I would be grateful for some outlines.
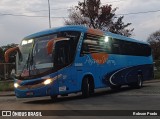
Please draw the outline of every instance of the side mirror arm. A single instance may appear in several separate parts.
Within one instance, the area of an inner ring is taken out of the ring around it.
[[[4,59],[5,57],[5,62],[8,63],[9,61],[9,57],[12,52],[20,50],[19,49],[19,47],[12,47],[14,48],[10,48],[5,52]]]

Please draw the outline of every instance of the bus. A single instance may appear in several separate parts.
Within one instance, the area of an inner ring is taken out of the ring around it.
[[[143,84],[143,81],[150,80],[153,78],[153,61],[151,51],[149,44],[138,40],[133,39],[123,36],[108,32],[106,32],[96,29],[89,28],[82,26],[65,26],[63,27],[55,28],[36,33],[28,36],[23,39],[18,47],[12,48],[5,52],[5,59],[7,63],[9,60],[9,56],[13,51],[17,50],[16,61],[16,71],[14,83],[15,91],[15,95],[19,98],[27,98],[45,96],[50,96],[52,100],[57,99],[57,96],[69,95],[67,94],[81,92],[83,97],[88,97],[94,93],[95,89],[109,87],[112,89],[120,89],[122,85],[127,85],[136,88],[141,88]]]

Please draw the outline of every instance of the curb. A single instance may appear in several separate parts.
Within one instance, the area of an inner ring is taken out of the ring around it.
[[[14,82],[14,80],[0,80],[1,83],[6,82]]]
[[[1,93],[0,91],[0,96],[15,96],[15,95],[14,91],[2,91]]]
[[[154,80],[144,81],[144,83],[153,83],[160,82],[160,79],[152,79]]]

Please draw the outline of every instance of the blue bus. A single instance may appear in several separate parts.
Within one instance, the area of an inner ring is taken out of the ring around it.
[[[33,34],[28,36],[23,39],[18,47],[11,49],[5,53],[5,60],[8,61],[9,55],[11,52],[17,50],[16,61],[16,72],[14,84],[15,89],[15,93],[18,98],[25,98],[45,96],[50,96],[52,100],[57,99],[57,95],[67,95],[73,93],[82,92],[82,97],[87,97],[93,94],[96,89],[100,88],[109,87],[112,89],[119,89],[123,85],[127,85],[136,88],[141,88],[143,84],[143,81],[153,79],[153,61],[150,47],[147,43],[119,35],[108,32],[104,32],[100,30],[89,28],[82,26],[65,26],[63,27],[51,29]]]

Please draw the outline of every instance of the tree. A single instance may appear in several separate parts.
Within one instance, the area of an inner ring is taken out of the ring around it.
[[[91,28],[100,29],[106,31],[110,31],[110,32],[126,36],[131,36],[134,29],[128,29],[126,28],[132,24],[130,23],[125,24],[122,20],[123,20],[124,16],[119,16],[121,17],[116,16],[115,11],[119,8],[112,8],[112,5],[107,5],[109,4],[103,5],[101,5],[101,1],[99,0],[84,0],[84,2],[79,2],[77,7],[76,5],[75,8],[71,8],[69,16],[69,20],[66,20],[65,23],[67,25],[83,25],[87,26]]]
[[[152,49],[154,59],[156,60],[160,60],[160,30],[156,31],[149,36],[147,40],[150,45]]]
[[[0,46],[0,63],[4,61],[4,52],[2,48]]]

